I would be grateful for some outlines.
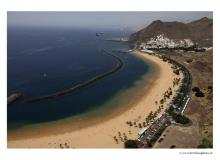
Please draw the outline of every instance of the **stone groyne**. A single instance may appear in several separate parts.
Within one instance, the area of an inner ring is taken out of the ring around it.
[[[112,54],[111,52],[104,49],[102,49],[103,53],[106,53],[104,54],[114,57],[117,62],[116,66],[112,69],[104,73],[91,78],[70,88],[63,90],[47,95],[34,98],[27,100],[27,102],[32,103],[32,102],[36,102],[48,99],[53,99],[62,96],[67,95],[73,92],[77,91],[90,85],[110,75],[115,73],[122,68],[124,64],[121,58],[116,55]]]
[[[22,97],[22,94],[20,93],[15,93],[11,94],[11,95],[7,97],[7,103],[8,105],[14,102]]]

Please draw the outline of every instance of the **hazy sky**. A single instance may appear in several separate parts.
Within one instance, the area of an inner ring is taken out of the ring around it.
[[[207,17],[212,18],[212,12],[8,12],[8,26],[35,26],[52,27],[50,26],[57,27],[81,27],[98,28],[96,27],[105,28],[120,28],[127,27],[132,28],[139,29],[147,25],[153,21],[159,19],[163,21],[174,21],[189,22],[203,17]]]

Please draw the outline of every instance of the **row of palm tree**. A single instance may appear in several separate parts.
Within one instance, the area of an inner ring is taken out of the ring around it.
[[[174,78],[173,81],[173,87],[178,85],[180,81],[180,78]]]
[[[63,144],[59,144],[59,146],[61,149],[66,148],[70,148],[70,147],[66,142]]]
[[[150,112],[147,116],[146,115],[145,121],[141,122],[138,123],[137,121],[131,122],[133,121],[126,121],[126,124],[130,126],[130,127],[141,128],[146,127],[151,124],[153,123],[158,115],[164,108],[164,103],[165,103],[167,99],[169,99],[172,94],[173,94],[172,89],[170,86],[165,92],[164,91],[163,97],[159,102],[158,104],[158,101],[155,101],[155,105],[159,105],[158,109],[155,112],[151,111]],[[124,141],[127,137],[128,136],[124,136],[124,138],[123,138],[120,132],[118,132],[118,136],[121,141]],[[116,144],[118,140],[116,136],[114,138],[116,142]],[[175,79],[175,81],[179,81],[181,79],[179,78],[180,79]],[[131,134],[131,132],[128,133]]]
[[[163,105],[167,98],[168,100],[173,93],[172,94],[172,89],[170,86],[167,91],[165,91],[164,95],[163,93],[163,97],[160,101],[160,104],[158,109],[154,112],[151,111],[145,119],[145,121],[141,123],[137,123],[136,121],[132,122],[133,121],[128,121],[125,123],[131,127],[134,126],[136,129],[137,127],[142,128],[148,126],[153,119],[154,121],[157,116],[162,110],[164,108]],[[155,101],[155,104],[158,105],[158,101]]]
[[[126,134],[126,133],[121,134],[121,132],[118,132],[118,136],[114,136],[113,138],[116,143],[118,144],[120,139],[121,142],[124,142],[128,140],[128,138]]]

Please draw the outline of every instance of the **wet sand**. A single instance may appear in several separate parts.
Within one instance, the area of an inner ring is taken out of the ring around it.
[[[152,63],[154,66],[154,72],[151,76],[151,78],[146,78],[147,84],[130,94],[126,94],[127,102],[126,106],[119,107],[103,116],[98,116],[95,118],[86,118],[62,121],[58,122],[50,123],[46,125],[21,129],[8,133],[8,147],[11,148],[123,148],[124,138],[131,139],[136,139],[137,135],[141,128],[133,126],[130,126],[125,122],[130,121],[138,123],[143,123],[150,112],[155,112],[160,106],[154,102],[161,100],[165,91],[170,87],[174,93],[178,86],[173,87],[173,78],[182,77],[174,74],[170,64],[161,60],[157,57],[142,53],[136,50],[133,54],[148,62]],[[174,94],[163,104],[164,108],[161,112],[162,113]],[[115,142],[114,135],[117,140]]]

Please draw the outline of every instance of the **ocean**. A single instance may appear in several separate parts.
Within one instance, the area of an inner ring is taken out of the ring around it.
[[[116,95],[120,92],[128,90],[135,86],[135,82],[139,80],[151,70],[151,65],[128,53],[132,46],[126,43],[109,41],[102,40],[105,38],[127,36],[132,32],[123,32],[119,30],[112,30],[64,28],[45,28],[23,27],[8,27],[8,87],[8,95],[17,92],[22,93],[23,97],[7,107],[8,129],[15,129],[33,124],[37,124],[45,122],[51,122],[64,119],[70,117],[78,116],[82,114],[88,114],[97,110],[105,110],[105,107],[112,108],[120,104],[120,98],[109,105],[103,105],[113,99],[117,99]],[[36,97],[49,94],[66,89],[100,74],[104,73],[114,68],[117,62],[114,58],[103,53],[101,49],[109,50],[123,60],[124,64],[123,68],[117,72],[100,80],[89,86],[65,96],[58,97],[54,99],[41,101],[34,103],[28,103],[27,100]],[[96,36],[97,31],[105,33],[100,36]]]

